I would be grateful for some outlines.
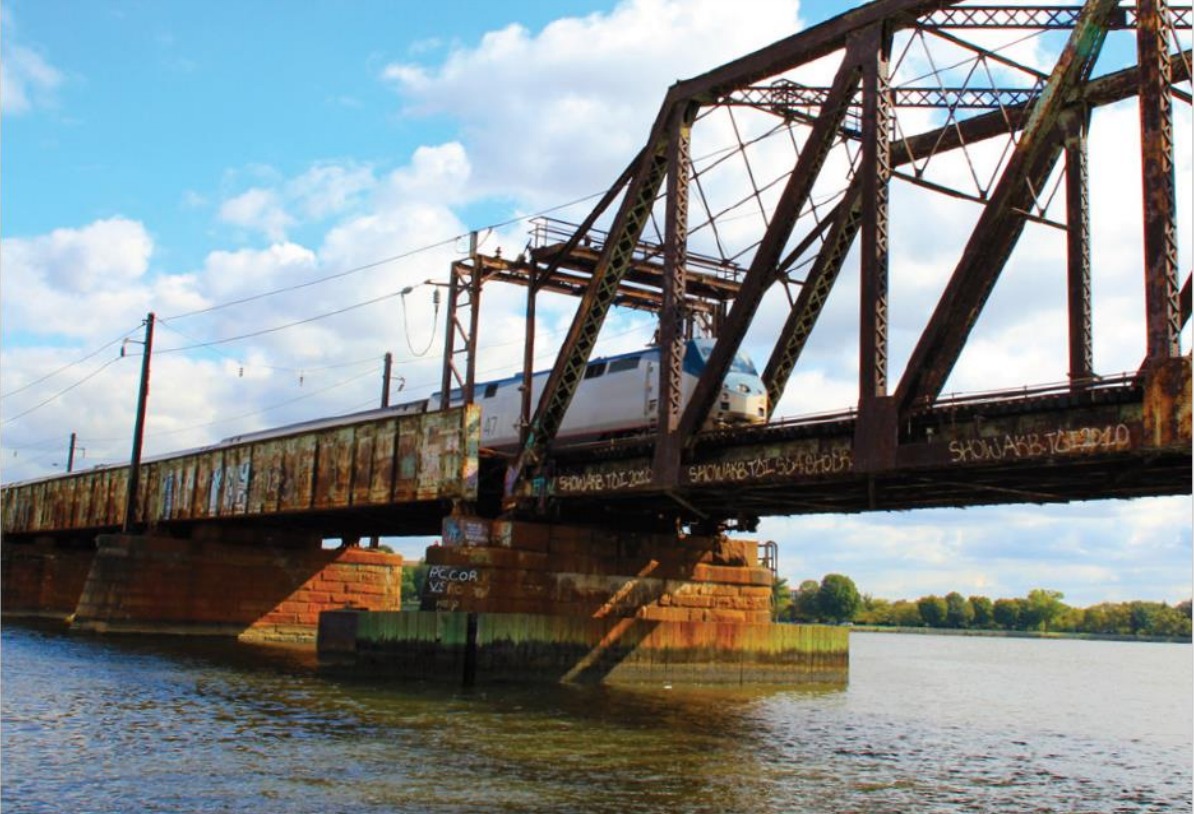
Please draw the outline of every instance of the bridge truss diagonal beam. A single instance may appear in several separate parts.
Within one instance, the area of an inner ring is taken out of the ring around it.
[[[584,374],[586,366],[605,318],[618,292],[619,283],[632,263],[633,254],[667,170],[667,113],[665,109],[654,127],[649,147],[643,150],[628,182],[625,193],[607,242],[550,374],[518,455],[507,477],[508,490],[513,494],[527,467],[540,463],[547,447],[555,437],[567,409]]]
[[[975,323],[1027,221],[1023,213],[1030,211],[1035,191],[1043,186],[1064,146],[1055,129],[1063,112],[1087,79],[1101,50],[1110,17],[1116,7],[1114,0],[1092,0],[1086,7],[1038,101],[1033,106],[1018,143],[973,232],[929,322],[913,350],[895,396],[901,415],[937,399]]]
[[[729,315],[724,329],[715,346],[681,419],[679,431],[684,438],[691,438],[704,423],[719,392],[724,378],[766,291],[775,278],[775,269],[798,216],[810,196],[813,184],[825,161],[862,75],[870,40],[858,39],[847,49],[822,112],[815,122],[782,194]]]
[[[1189,103],[1189,93],[1176,85],[1189,76],[1189,56],[1176,32],[1189,30],[1189,8],[1169,10],[1164,0],[1148,0],[1133,8],[1102,0],[1071,6],[956,6],[952,0],[877,0],[670,88],[640,155],[619,181],[620,206],[607,231],[596,229],[593,215],[574,233],[563,222],[549,227],[558,240],[530,251],[533,281],[546,265],[560,268],[558,290],[584,295],[534,415],[524,408],[525,433],[507,482],[507,497],[531,495],[526,480],[545,483],[560,451],[554,439],[587,367],[609,307],[626,303],[658,314],[659,378],[651,383],[651,484],[666,490],[692,455],[722,395],[724,379],[749,334],[753,351],[771,350],[762,377],[774,412],[856,240],[861,237],[858,379],[858,447],[881,442],[905,443],[905,419],[936,402],[1029,221],[1060,229],[1067,235],[1069,379],[1075,391],[1094,382],[1089,203],[1086,140],[1094,107],[1140,96],[1145,180],[1165,177],[1164,163],[1149,160],[1149,144],[1172,153],[1171,115],[1158,100]],[[925,323],[893,396],[888,395],[887,302],[889,235],[886,199],[892,179],[981,207],[939,302]],[[986,39],[972,42],[947,30],[983,29],[1072,30],[1067,44],[1049,73],[1024,65]],[[1163,206],[1150,254],[1170,272],[1146,276],[1163,280],[1149,316],[1171,351],[1181,313],[1172,238],[1173,206]],[[714,337],[710,356],[686,403],[676,398],[681,338],[702,329]],[[1136,29],[1139,65],[1091,79],[1108,30]],[[783,329],[768,334],[755,324],[781,306],[779,281],[788,297]],[[797,81],[833,60],[837,72],[832,87],[808,86]],[[742,188],[719,187],[732,163],[737,161]],[[778,134],[791,158],[755,146]],[[957,64],[938,62],[930,47],[963,54]],[[899,115],[902,107],[935,108],[940,116]],[[695,159],[692,132],[731,143],[701,142]],[[865,467],[894,465],[894,457],[866,458]],[[908,56],[912,46],[925,48],[920,62]],[[712,317],[700,325],[690,320],[696,311]],[[1064,206],[1050,205],[1064,187]],[[953,162],[935,156],[960,150]],[[845,166],[845,187],[834,178]],[[740,229],[748,216],[759,225]]]
[[[862,209],[861,175],[855,175],[841,201],[826,219],[829,230],[782,328],[763,374],[763,382],[767,387],[769,412],[773,413],[830,294],[861,225]],[[939,154],[1008,134],[1021,128],[1035,101],[974,117],[892,142],[892,168],[911,164],[930,152]],[[1083,92],[1082,101],[1087,110],[1131,98],[1140,78],[1138,66],[1123,69],[1090,82]],[[1083,336],[1076,349],[1082,361],[1075,369],[1089,369],[1089,270],[1074,272],[1086,281],[1077,287],[1079,331]],[[1170,57],[1170,68],[1174,82],[1188,80],[1189,51]],[[1089,264],[1089,258],[1077,257],[1078,264]],[[793,253],[799,258],[805,247]],[[1185,295],[1189,296],[1189,280]]]

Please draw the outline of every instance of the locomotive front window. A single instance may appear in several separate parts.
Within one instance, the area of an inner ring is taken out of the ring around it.
[[[637,369],[640,357],[630,357],[632,358],[617,359],[610,362],[608,368],[610,374],[623,371]]]
[[[604,374],[606,367],[606,362],[598,362],[588,366],[584,375],[585,380],[598,377]]]

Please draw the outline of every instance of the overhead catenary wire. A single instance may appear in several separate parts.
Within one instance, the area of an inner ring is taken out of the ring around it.
[[[134,333],[136,329],[130,330],[81,357],[15,389],[0,395],[0,399],[15,395],[48,380],[73,367],[96,356],[104,350],[126,339]]]
[[[118,356],[106,362],[86,376],[35,405],[13,416],[5,418],[0,425],[5,426],[47,405],[60,397],[93,378],[113,364],[119,361],[122,357]]]
[[[388,257],[367,263],[325,276],[192,310],[159,318],[169,320],[178,320],[208,313],[286,293],[288,293],[346,277],[452,244],[468,236],[472,232],[465,232]],[[589,194],[573,200],[544,209],[532,214],[515,217],[483,227],[475,231],[493,231],[513,224],[527,221],[597,198],[605,192]]]

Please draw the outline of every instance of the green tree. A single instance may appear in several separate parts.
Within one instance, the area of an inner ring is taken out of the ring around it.
[[[778,578],[773,582],[772,589],[772,619],[783,619],[792,603],[791,589],[788,586],[786,578]]]
[[[839,623],[852,620],[855,614],[861,608],[862,600],[855,584],[849,577],[839,574],[828,574],[822,579],[817,596],[817,606],[822,618]]]
[[[945,626],[947,617],[947,604],[944,598],[934,595],[929,595],[919,599],[917,605],[924,624],[930,627],[940,628]]]
[[[802,581],[800,585],[792,599],[792,603],[788,610],[787,618],[793,621],[804,621],[809,622],[816,621],[819,617],[819,612],[817,604],[817,598],[820,586],[817,581],[811,579]]]
[[[873,597],[865,593],[862,598],[862,606],[855,618],[858,623],[868,625],[885,626],[893,624],[892,617],[892,604],[887,600]]]
[[[973,626],[980,628],[990,628],[994,623],[993,603],[988,597],[982,596],[971,596],[969,599],[973,612]]]
[[[947,627],[960,629],[969,627],[974,618],[974,610],[969,601],[958,592],[951,592],[945,596],[946,610],[946,616],[945,623]]]
[[[1022,629],[1023,605],[1023,600],[1002,598],[995,600],[993,608],[993,619],[1000,628],[1006,630],[1015,630]]]
[[[1151,635],[1187,639],[1191,639],[1191,620],[1178,608],[1162,603],[1158,609],[1153,621]]]
[[[1022,623],[1026,629],[1037,629],[1045,631],[1049,631],[1054,623],[1067,608],[1062,602],[1064,594],[1059,591],[1038,588],[1031,590],[1026,598],[1022,615]]]
[[[893,624],[902,627],[921,627],[925,625],[917,603],[909,600],[901,599],[892,604],[890,616]]]
[[[417,608],[421,600],[421,592],[430,568],[423,560],[419,560],[417,564],[404,563],[402,570],[401,593],[401,605],[406,608]]]

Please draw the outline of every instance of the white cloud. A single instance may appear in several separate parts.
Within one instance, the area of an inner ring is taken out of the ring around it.
[[[112,325],[125,325],[144,305],[147,299],[138,292],[138,284],[147,272],[154,244],[143,224],[124,218],[109,218],[77,229],[63,228],[34,238],[6,238],[0,244],[4,273],[2,284],[5,294],[2,308],[6,330],[51,335],[58,333],[77,338],[94,338],[112,333]]]
[[[293,217],[287,213],[278,194],[274,191],[260,188],[252,188],[224,202],[220,205],[219,216],[222,221],[242,228],[260,231],[271,240],[281,240],[285,239],[287,229],[295,222]]]
[[[381,73],[398,90],[408,115],[447,114],[460,122],[475,171],[476,192],[516,196],[535,208],[589,193],[608,185],[643,142],[668,85],[680,78],[699,73],[797,30],[797,4],[788,0],[761,0],[735,4],[713,1],[628,0],[607,13],[558,20],[535,34],[516,24],[488,34],[473,48],[457,47],[441,65],[394,63]]]
[[[64,75],[39,53],[27,47],[6,42],[4,48],[4,60],[0,64],[0,107],[4,114],[14,115],[27,113],[38,107],[52,106],[55,92],[64,82]]]

